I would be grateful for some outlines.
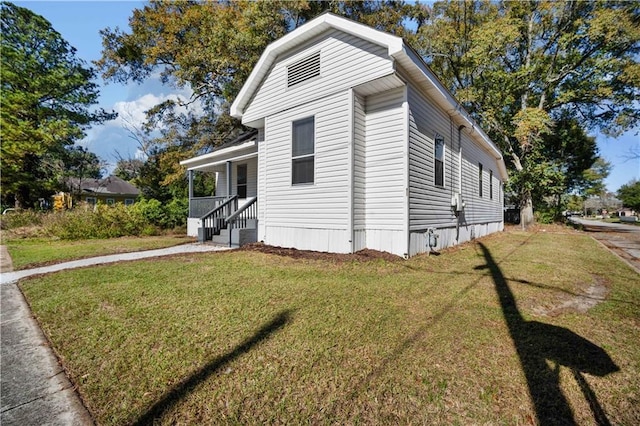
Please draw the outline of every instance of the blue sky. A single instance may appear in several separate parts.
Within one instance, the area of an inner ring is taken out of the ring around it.
[[[96,82],[101,85],[99,106],[108,110],[115,110],[121,115],[118,119],[101,126],[96,126],[88,131],[86,137],[80,144],[94,152],[113,167],[117,159],[116,151],[123,158],[135,157],[138,146],[136,141],[130,138],[123,119],[131,123],[138,124],[144,119],[144,111],[162,100],[178,95],[188,96],[187,92],[164,86],[157,80],[150,80],[141,85],[135,84],[124,85],[116,83],[107,83],[100,79]],[[128,20],[134,9],[144,7],[145,1],[16,1],[15,4],[29,9],[47,19],[69,44],[76,48],[78,57],[88,62],[99,59],[101,55],[102,41],[98,31],[107,27],[114,28],[128,29]],[[596,135],[600,154],[614,166],[606,183],[609,191],[615,191],[622,185],[633,179],[640,179],[640,158],[630,160],[626,158],[631,150],[640,151],[640,136],[631,131],[617,138],[607,138],[602,135]]]

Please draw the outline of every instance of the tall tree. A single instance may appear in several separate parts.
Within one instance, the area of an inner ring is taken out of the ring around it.
[[[617,194],[618,198],[622,201],[624,206],[630,208],[634,209],[636,212],[640,211],[640,181],[634,180],[622,186],[618,189]]]
[[[267,45],[326,10],[344,15],[384,30],[406,36],[411,34],[403,25],[406,19],[412,19],[420,26],[426,19],[423,8],[400,1],[333,1],[321,2],[302,0],[291,1],[179,2],[164,0],[153,0],[141,9],[134,10],[129,22],[129,31],[107,28],[102,31],[103,43],[102,58],[96,63],[104,78],[122,82],[134,81],[141,82],[158,71],[165,83],[179,87],[187,86],[193,90],[192,97],[181,102],[169,101],[159,105],[149,111],[148,130],[162,129],[162,136],[155,141],[153,162],[161,168],[166,185],[183,180],[184,172],[177,161],[210,150],[215,146],[242,131],[240,123],[229,116],[229,107],[249,75]],[[177,107],[186,107],[196,102],[205,110],[203,114]]]
[[[75,56],[76,51],[55,31],[47,20],[29,10],[4,1],[1,5],[1,29],[2,35],[0,43],[2,68],[0,67],[2,102],[1,126],[2,130],[2,161],[1,168],[2,198],[4,203],[14,202],[18,206],[32,206],[38,198],[48,195],[58,183],[57,164],[64,159],[65,149],[84,136],[84,130],[94,123],[100,123],[115,116],[102,110],[91,111],[90,107],[97,103],[98,87],[93,81],[96,72]]]
[[[519,195],[522,211],[522,224],[527,225],[533,221],[534,188],[545,187],[548,168],[540,165],[548,159],[541,148],[560,120],[571,119],[585,129],[597,130],[610,134],[617,134],[638,124],[637,100],[640,94],[640,66],[637,60],[640,49],[640,9],[637,2],[597,1],[502,1],[453,1],[434,3],[430,23],[421,27],[417,39],[417,47],[457,97],[498,143],[511,167],[511,188]]]
[[[142,160],[135,158],[120,158],[117,162],[114,170],[112,174],[126,181],[132,182],[135,179],[140,175],[140,171],[143,166],[144,162]]]

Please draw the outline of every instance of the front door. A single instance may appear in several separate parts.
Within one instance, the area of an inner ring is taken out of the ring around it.
[[[238,198],[243,199],[247,199],[247,164],[241,164],[237,166],[237,192]]]

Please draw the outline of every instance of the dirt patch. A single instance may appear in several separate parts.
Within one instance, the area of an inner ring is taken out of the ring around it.
[[[593,275],[594,281],[579,294],[573,295],[566,295],[560,299],[552,306],[548,307],[538,306],[532,308],[532,312],[536,315],[541,316],[549,316],[554,317],[566,313],[584,313],[598,304],[605,300],[610,291],[606,280],[602,277],[597,275]]]
[[[293,248],[288,248],[266,245],[262,243],[253,243],[245,245],[238,249],[244,251],[252,251],[299,259],[322,260],[336,263],[353,262],[365,262],[375,260],[382,260],[390,262],[399,262],[405,259],[387,252],[383,252],[369,249],[365,249],[352,254],[343,254],[311,251],[307,250],[300,250]]]

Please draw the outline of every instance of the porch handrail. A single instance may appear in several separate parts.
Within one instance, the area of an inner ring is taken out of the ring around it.
[[[230,197],[224,196],[207,196],[205,197],[193,197],[189,199],[189,218],[200,218],[204,212],[208,212],[217,207],[222,203]]]
[[[208,215],[209,216],[213,214],[217,211],[229,205],[232,201],[237,200],[237,195],[230,197],[221,204],[215,207],[204,215],[200,217],[200,221],[206,219]]]
[[[252,197],[242,206],[238,209],[232,214],[226,218],[226,222],[229,228],[229,245],[232,246],[232,232],[234,228],[246,228],[248,219],[257,219],[257,197]]]
[[[204,232],[204,239],[209,240],[215,235],[219,233],[220,229],[226,227],[227,223],[226,217],[230,216],[232,211],[237,210],[238,195],[234,195],[227,200],[204,215],[200,218]]]
[[[257,197],[252,197],[241,207],[235,211],[231,216],[227,217],[227,222],[232,222],[236,220],[238,216],[239,216],[250,207],[254,205],[257,200]]]

